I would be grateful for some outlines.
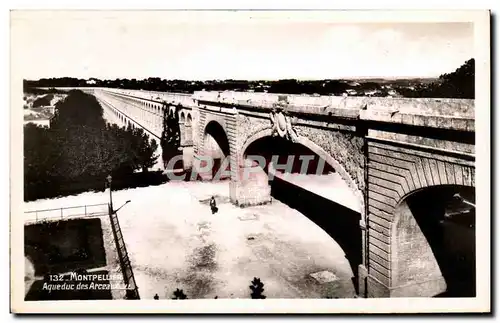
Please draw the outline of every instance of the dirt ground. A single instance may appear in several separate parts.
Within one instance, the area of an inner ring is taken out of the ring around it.
[[[241,209],[229,203],[229,184],[225,182],[206,183],[202,182],[171,182],[162,185],[113,192],[113,203],[117,209],[127,200],[132,201],[118,212],[120,223],[138,286],[141,299],[152,299],[156,293],[161,298],[171,298],[178,287],[190,298],[250,298],[250,282],[256,276],[264,283],[264,294],[269,298],[337,298],[354,297],[355,293],[351,279],[353,275],[350,265],[342,250],[330,236],[314,223],[297,211],[277,201],[269,205]],[[58,199],[34,201],[25,204],[26,210],[108,202],[108,193],[83,193],[83,194]],[[320,282],[309,275],[327,270],[330,282]],[[216,196],[219,212],[213,215],[208,204],[211,195]]]

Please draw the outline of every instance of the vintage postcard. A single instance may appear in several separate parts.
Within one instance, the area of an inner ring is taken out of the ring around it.
[[[11,312],[20,313],[399,313],[466,312],[486,313],[491,311],[490,232],[490,11],[110,11],[12,10],[11,15]]]

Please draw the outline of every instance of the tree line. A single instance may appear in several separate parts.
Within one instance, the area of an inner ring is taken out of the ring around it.
[[[399,96],[408,97],[453,98],[474,98],[474,59],[470,59],[455,71],[442,75],[432,83],[421,79],[402,79],[390,80],[378,79],[350,80],[342,79],[308,80],[286,79],[270,81],[266,80],[255,81],[230,79],[226,80],[193,81],[185,80],[168,80],[157,77],[152,77],[140,80],[134,78],[128,79],[101,80],[96,78],[85,79],[73,78],[43,78],[39,80],[24,80],[24,87],[104,87],[167,92],[192,93],[196,91],[222,91],[226,90],[276,93],[299,94],[341,95],[350,89],[356,90],[356,95],[365,95],[365,91],[377,91],[376,96],[388,96],[387,86],[397,91]]]
[[[453,72],[440,75],[438,80],[429,84],[418,84],[415,89],[411,90],[403,87],[398,89],[404,97],[418,97],[451,98],[475,99],[475,60],[471,59],[467,61]]]
[[[24,80],[24,87],[42,87],[46,88],[61,87],[103,87],[155,91],[163,92],[192,93],[196,91],[247,91],[277,93],[300,94],[341,95],[348,89],[352,88],[349,80],[309,80],[305,81],[294,79],[285,79],[273,81],[262,81],[234,80],[230,79],[226,80],[195,81],[179,80],[168,80],[155,77],[141,80],[130,79],[101,80],[92,78],[89,80],[73,78],[46,78],[35,81],[29,80]],[[381,84],[369,81],[359,83],[362,88],[380,88]]]
[[[31,200],[44,197],[52,197],[91,189],[100,190],[104,189],[104,180],[109,173],[117,180],[131,177],[137,169],[145,172],[154,165],[158,157],[155,153],[157,146],[156,140],[150,140],[142,129],[129,127],[119,127],[115,124],[107,124],[103,117],[103,109],[95,97],[78,90],[72,90],[64,100],[58,102],[55,107],[55,114],[50,122],[50,127],[44,127],[29,123],[24,126],[24,174],[25,200]]]

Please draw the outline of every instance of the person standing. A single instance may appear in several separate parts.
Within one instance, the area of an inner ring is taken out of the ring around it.
[[[218,207],[217,209],[216,202],[214,196],[212,196],[210,200],[210,207],[213,215],[214,214],[218,212]]]

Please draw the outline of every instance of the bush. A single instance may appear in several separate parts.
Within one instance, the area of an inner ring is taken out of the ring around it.
[[[187,299],[187,297],[184,293],[183,290],[177,288],[176,291],[174,291],[173,295],[175,296],[171,298],[174,300],[181,299]]]
[[[33,108],[44,106],[49,106],[54,96],[52,95],[54,94],[48,94],[34,100],[33,104]]]
[[[265,299],[266,297],[267,296],[263,295],[264,289],[263,287],[264,285],[259,278],[254,277],[253,281],[251,283],[253,284],[248,287],[252,290],[251,297],[253,299]]]

